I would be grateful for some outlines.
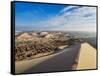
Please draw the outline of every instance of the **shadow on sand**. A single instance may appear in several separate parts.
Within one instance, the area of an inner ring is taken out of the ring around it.
[[[47,72],[51,72],[55,71],[53,72],[62,71],[68,71],[72,70],[72,66],[75,62],[76,59],[78,55],[80,50],[81,44],[74,44],[76,45],[71,45],[71,46],[62,50],[63,52],[62,53],[51,58],[33,67],[32,67],[29,69],[23,72],[24,74],[27,73],[25,74],[30,73],[38,73]]]

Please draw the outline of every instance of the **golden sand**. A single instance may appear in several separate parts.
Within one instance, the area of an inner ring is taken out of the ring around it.
[[[78,64],[76,70],[89,69],[96,69],[96,49],[91,46],[91,45],[87,43],[85,43],[81,44],[81,45],[79,57]]]
[[[65,46],[60,46],[59,49],[63,49],[69,45],[63,45]]]

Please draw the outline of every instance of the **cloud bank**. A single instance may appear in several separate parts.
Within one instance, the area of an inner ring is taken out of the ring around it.
[[[41,29],[42,27],[47,29],[50,30],[56,30],[71,31],[96,31],[96,8],[95,7],[91,7],[77,6],[69,6],[67,7],[66,7],[60,11],[57,15],[53,17],[48,19],[49,20],[41,21],[39,22],[38,25],[41,24]]]

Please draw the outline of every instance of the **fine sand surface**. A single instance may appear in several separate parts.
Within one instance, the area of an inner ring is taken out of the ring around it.
[[[76,67],[77,70],[88,69],[96,69],[96,49],[91,46],[91,45],[87,43],[82,43],[84,44],[81,44],[80,52],[78,62],[77,69]]]
[[[60,50],[60,51],[55,53],[51,55],[45,56],[43,57],[30,60],[16,62],[15,65],[15,70],[16,74],[23,73],[33,73],[44,72],[59,71],[63,71],[72,70],[73,68],[72,67],[74,63],[75,65],[75,61],[79,53],[81,45],[80,47],[80,44],[76,44],[74,45],[73,45],[62,50]]]

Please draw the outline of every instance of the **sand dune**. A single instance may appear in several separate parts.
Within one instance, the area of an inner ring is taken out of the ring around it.
[[[25,40],[30,40],[36,38],[37,38],[35,34],[33,32],[31,36],[29,33],[24,33],[22,34],[16,38],[21,41],[22,39],[22,41]]]
[[[68,48],[66,48],[54,54],[46,56],[39,58],[34,59],[25,61],[22,61],[16,62],[16,70],[15,68],[16,73],[31,73],[44,72],[49,71],[47,72],[54,71],[62,71],[73,70],[73,65],[74,65],[76,60],[78,60],[78,62],[77,66],[74,67],[74,70],[89,69],[95,69],[96,67],[96,51],[92,46],[87,43],[82,43],[84,44],[77,44],[73,45]]]
[[[28,33],[24,33],[22,34],[18,37],[17,38],[18,40],[22,40],[32,38]]]
[[[78,70],[85,69],[96,69],[96,49],[91,46],[91,45],[87,43],[82,43],[84,44],[81,44],[80,52],[79,56],[78,65],[76,69]]]

